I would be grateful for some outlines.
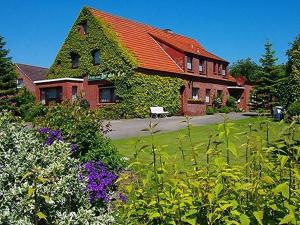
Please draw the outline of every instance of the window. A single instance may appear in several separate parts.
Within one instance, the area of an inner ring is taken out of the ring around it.
[[[45,88],[41,89],[40,95],[41,103],[45,105],[47,105],[52,102],[61,102],[63,96],[62,95],[62,87],[55,87],[51,88]]]
[[[95,50],[92,52],[93,60],[93,64],[95,65],[99,65],[100,63],[100,51],[99,50]]]
[[[79,55],[75,53],[72,53],[71,56],[72,68],[75,69],[73,68],[78,68],[79,64]]]
[[[84,22],[80,24],[79,23],[79,28],[78,29],[80,34],[82,35],[86,35],[88,31],[88,28],[86,20],[85,22]]]
[[[106,103],[115,102],[116,97],[115,96],[115,92],[114,87],[111,86],[107,87],[103,86],[105,87],[99,87],[99,102],[102,103]]]
[[[205,71],[205,61],[200,59],[199,62],[199,71],[200,73],[204,73]]]
[[[211,90],[210,89],[206,89],[206,93],[205,100],[206,103],[210,103],[210,94]]]
[[[61,67],[61,60],[58,60],[56,64],[57,67]]]
[[[213,65],[213,73],[217,73],[217,63],[214,62]]]
[[[193,86],[192,91],[192,99],[197,100],[199,99],[199,88],[194,88]]]
[[[226,76],[226,65],[222,64],[222,76]]]
[[[72,101],[75,101],[77,98],[77,86],[72,86]]]
[[[222,64],[218,64],[218,74],[221,74],[222,72]]]
[[[23,79],[19,78],[21,79],[17,79],[17,88],[22,88],[24,85]]]
[[[187,70],[192,70],[192,57],[188,56],[187,57],[187,65],[186,63]]]

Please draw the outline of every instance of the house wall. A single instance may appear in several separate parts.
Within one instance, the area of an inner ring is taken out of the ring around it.
[[[40,83],[36,84],[35,91],[36,102],[40,102],[41,100],[41,89],[45,88],[58,87],[62,87],[63,95],[63,99],[66,100],[72,100],[72,88],[73,86],[77,86],[77,95],[80,97],[83,91],[83,86],[82,82],[70,81],[66,82],[67,81],[59,81],[61,82],[56,82]]]
[[[185,80],[184,90],[182,94],[182,103],[181,114],[186,115],[194,116],[199,115],[206,115],[206,106],[211,106],[212,102],[216,95],[218,90],[222,90],[222,105],[226,104],[227,99],[229,95],[228,86],[236,86],[236,84],[231,82],[220,81],[214,80],[214,81],[202,79],[190,79]],[[248,102],[249,102],[251,90],[252,89],[251,85],[243,85],[244,90],[241,89],[242,94],[240,103],[237,106],[245,111],[249,110]],[[188,101],[192,98],[192,87],[199,88],[199,97],[202,101],[202,103],[192,101]],[[210,103],[205,103],[206,89],[210,89]]]
[[[35,93],[35,83],[34,85],[33,81],[30,80],[28,76],[24,75],[17,67],[18,77],[18,79],[23,79],[23,84],[26,89],[31,93],[34,95]]]
[[[83,88],[83,98],[85,98],[89,101],[91,110],[92,109],[95,109],[103,106],[111,104],[116,104],[114,103],[100,103],[99,95],[99,91],[102,85],[105,86],[111,85],[111,83],[107,81],[102,80],[88,81],[88,80],[87,76],[84,77]]]

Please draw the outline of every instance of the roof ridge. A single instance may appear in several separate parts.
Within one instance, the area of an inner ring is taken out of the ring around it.
[[[178,36],[197,42],[200,46],[202,46],[196,39],[182,35],[182,34],[175,33],[175,32],[171,34],[166,32],[164,29],[153,26],[148,24],[131,19],[126,18],[118,15],[113,15],[115,14],[110,13],[97,9],[88,6],[87,8],[95,11],[101,13],[118,18],[124,20],[135,23],[141,25],[142,25],[149,28],[158,30],[162,32],[164,32],[169,35]]]
[[[40,66],[36,66],[22,63],[19,63],[15,62],[16,65],[21,65],[34,67],[39,68],[45,69],[49,70],[49,68]]]

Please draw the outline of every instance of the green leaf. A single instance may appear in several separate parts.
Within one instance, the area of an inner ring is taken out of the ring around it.
[[[186,218],[182,218],[182,221],[187,223],[191,225],[195,225],[196,223],[196,218],[190,219]]]
[[[281,219],[279,224],[288,224],[293,221],[294,217],[294,215],[293,214],[289,214],[285,216],[285,217]]]
[[[31,197],[35,190],[34,188],[28,188],[28,197]]]
[[[215,197],[213,193],[208,193],[207,198],[208,196],[208,200],[210,204],[211,205],[212,205],[212,201],[213,203]]]
[[[256,211],[254,212],[253,213],[253,214],[258,222],[259,222],[260,225],[263,225],[263,220],[262,222],[263,218],[263,211]]]
[[[22,180],[23,180],[32,175],[34,173],[31,172],[29,172],[25,174],[22,178]]]
[[[249,225],[250,224],[250,220],[248,216],[244,214],[241,214],[239,218],[241,223],[241,225]]]
[[[230,142],[228,145],[228,148],[231,153],[236,157],[237,157],[237,151],[236,147],[234,143]]]
[[[286,163],[288,159],[288,156],[283,156],[285,155],[281,156],[283,155],[280,156],[281,168],[282,166],[283,168]]]
[[[38,212],[37,215],[39,219],[43,219],[47,220],[47,218],[45,214],[41,212]]]
[[[274,184],[275,183],[273,179],[269,176],[263,176],[261,179],[262,181],[268,184]]]
[[[223,185],[219,183],[219,184],[216,185],[214,189],[214,192],[217,197],[221,192],[223,189]]]
[[[157,212],[153,212],[155,213],[150,213],[149,216],[150,219],[159,218],[160,216],[161,215]]]
[[[282,183],[282,184],[277,185],[273,190],[275,194],[281,193],[283,197],[288,198],[289,196],[289,188],[287,184],[286,183]]]

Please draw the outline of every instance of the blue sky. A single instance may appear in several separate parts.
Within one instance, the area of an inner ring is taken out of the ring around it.
[[[272,42],[280,63],[287,61],[285,54],[290,44],[300,32],[300,0],[287,0],[283,1],[275,0],[230,1],[216,0],[211,1],[194,0],[184,1],[172,0],[63,0],[50,0],[46,1],[36,0],[7,0],[1,1],[0,28],[0,35],[5,37],[10,54],[15,62],[50,67],[69,30],[77,17],[82,7],[88,6],[160,28],[169,28],[177,33],[191,37],[197,40],[209,51],[232,62],[242,58],[249,57],[257,61],[263,52],[263,44],[268,39]]]

